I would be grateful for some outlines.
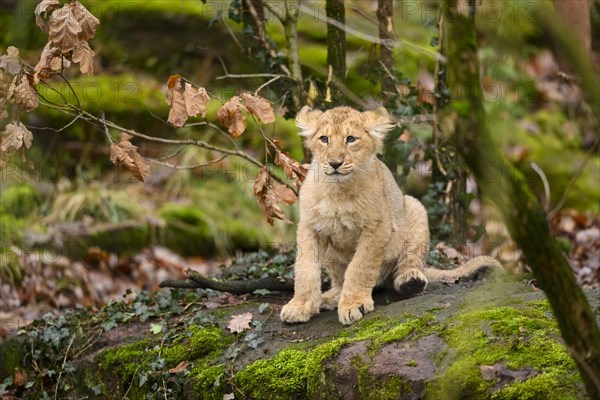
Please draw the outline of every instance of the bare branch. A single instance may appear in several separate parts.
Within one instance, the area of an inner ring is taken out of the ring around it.
[[[228,157],[228,155],[222,155],[222,156],[214,160],[206,162],[189,165],[182,165],[174,164],[163,161],[157,159],[149,158],[144,159],[154,164],[166,167],[177,170],[190,170],[204,167],[216,164],[222,161]]]
[[[290,292],[294,290],[294,283],[293,279],[280,277],[266,278],[255,280],[233,281],[224,281],[208,277],[193,270],[187,270],[188,279],[184,280],[167,280],[163,281],[158,285],[162,288],[167,287],[196,289],[200,288],[205,289],[209,289],[236,294],[243,294],[252,293],[256,290],[261,289],[265,289],[273,291],[288,291]]]

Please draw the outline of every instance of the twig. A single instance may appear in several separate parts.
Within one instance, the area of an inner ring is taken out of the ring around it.
[[[221,80],[231,78],[237,79],[252,78],[265,78],[282,77],[289,78],[288,76],[279,74],[264,73],[248,74],[230,74],[226,72],[225,70],[226,74],[215,78],[215,80]]]
[[[309,8],[303,5],[300,5],[300,10],[305,13],[312,14],[316,19],[336,27],[351,35],[376,44],[387,46],[391,48],[395,47],[398,48],[405,46],[420,53],[430,56],[441,62],[447,62],[447,58],[437,52],[430,50],[409,42],[400,39],[388,40],[383,40],[379,38],[362,32],[348,26],[334,19],[328,18],[323,16],[319,13],[315,13]]]
[[[148,161],[154,164],[159,165],[173,169],[178,170],[188,170],[195,169],[208,166],[219,163],[229,156],[224,154],[223,156],[211,161],[200,163],[189,165],[181,165],[173,164],[155,159],[151,158],[144,158]]]
[[[68,355],[68,354],[76,336],[77,335],[73,334],[66,350],[65,353],[61,367],[61,370],[58,375],[56,384],[55,385],[54,399],[57,399],[57,395],[60,382]]]
[[[209,289],[236,294],[245,294],[252,293],[256,290],[261,289],[265,289],[273,291],[284,291],[288,292],[294,290],[294,283],[293,279],[279,277],[277,278],[265,278],[256,280],[234,281],[224,281],[208,277],[193,270],[187,270],[188,279],[184,280],[168,280],[162,281],[158,286],[162,288],[168,287],[173,288],[198,289]]]
[[[550,188],[548,180],[545,174],[541,168],[536,163],[532,161],[530,164],[530,166],[540,177],[542,181],[544,189],[544,198],[543,207],[545,212],[549,212],[550,203],[551,199]]]
[[[591,147],[588,150],[583,161],[581,163],[578,168],[573,175],[572,179],[569,182],[561,198],[555,207],[549,212],[548,216],[550,219],[557,214],[564,205],[567,200],[568,196],[574,187],[575,184],[582,174],[585,168],[591,159],[593,155],[597,152],[600,141],[600,137],[598,137]]]
[[[260,90],[261,90],[272,83],[278,80],[283,76],[280,75],[278,76],[277,76],[264,83],[255,90],[254,95],[257,96]]]

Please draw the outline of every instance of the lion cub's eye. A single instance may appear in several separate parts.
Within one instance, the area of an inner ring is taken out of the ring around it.
[[[328,137],[323,135],[324,136],[320,136],[319,139],[322,143],[328,143]]]
[[[358,139],[354,136],[350,135],[346,137],[346,143],[352,143],[356,141]]]

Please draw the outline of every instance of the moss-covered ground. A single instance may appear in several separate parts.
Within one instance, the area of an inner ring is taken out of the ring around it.
[[[286,298],[270,295],[258,308],[256,304],[265,300],[255,297],[241,305],[209,311],[201,309],[201,296],[179,291],[143,295],[130,303],[115,303],[98,313],[85,310],[37,322],[15,338],[0,344],[0,381],[7,390],[13,389],[14,369],[28,372],[28,382],[19,388],[25,398],[36,398],[55,391],[65,396],[98,396],[102,398],[185,398],[220,399],[233,392],[237,398],[263,399],[336,398],[350,393],[357,398],[395,399],[419,396],[431,399],[585,399],[585,393],[574,363],[563,345],[549,306],[543,295],[524,283],[477,283],[471,290],[455,286],[431,288],[429,294],[382,306],[352,327],[340,326],[335,312],[324,312],[305,325],[283,325],[275,315]],[[244,333],[232,334],[226,329],[230,316],[249,311],[253,316],[251,328]],[[391,352],[400,358],[393,360],[395,372],[382,373],[380,359]],[[498,364],[508,373],[489,379],[480,370]],[[418,348],[434,336],[442,345],[423,349],[423,354],[400,350]],[[590,293],[594,309],[598,310],[598,293]],[[425,364],[431,365],[430,371],[414,375]],[[521,378],[506,378],[512,374]]]

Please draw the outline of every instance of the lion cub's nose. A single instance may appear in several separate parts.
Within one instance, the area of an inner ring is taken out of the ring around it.
[[[335,170],[340,167],[343,163],[343,161],[335,160],[333,159],[329,159],[328,162],[329,165]]]

